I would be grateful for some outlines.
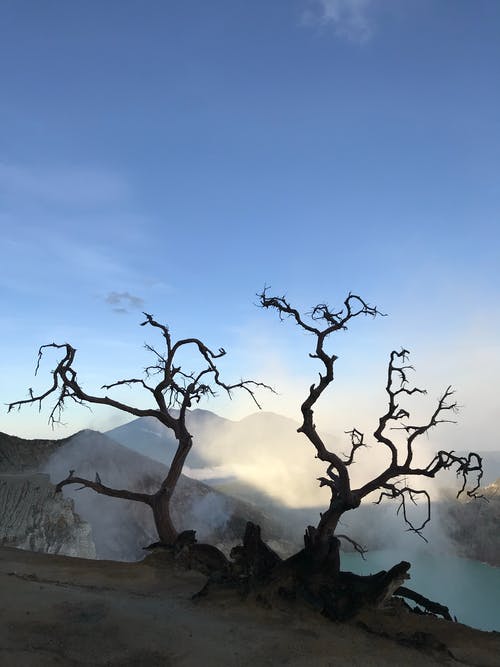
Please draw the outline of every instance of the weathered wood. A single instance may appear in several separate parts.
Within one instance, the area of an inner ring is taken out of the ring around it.
[[[317,530],[313,527],[309,527],[304,537],[305,545],[304,549],[283,561],[262,541],[259,527],[249,521],[246,528],[243,544],[234,548],[231,553],[233,563],[232,572],[233,578],[238,578],[248,591],[254,591],[261,597],[278,595],[291,600],[302,600],[330,618],[337,620],[344,620],[351,617],[364,605],[381,606],[386,602],[408,577],[410,563],[403,561],[390,569],[370,576],[362,576],[339,570],[338,539],[332,535],[328,541],[317,540]]]
[[[407,572],[410,567],[409,562],[403,561],[387,571],[382,571],[373,575],[363,576],[348,572],[340,572],[334,576],[328,571],[321,573],[304,571],[304,562],[301,563],[302,571],[297,580],[296,591],[297,595],[316,608],[324,615],[334,620],[346,620],[352,617],[364,606],[382,606],[385,602],[407,577]]]
[[[243,539],[243,544],[232,549],[231,553],[231,557],[234,562],[235,571],[239,576],[253,581],[255,580],[259,581],[268,577],[278,563],[282,560],[261,538],[261,530],[259,526],[249,521],[246,526],[245,533]]]
[[[420,594],[412,590],[402,586],[401,586],[395,590],[394,595],[403,597],[411,600],[423,607],[428,612],[441,616],[446,620],[453,621],[447,606],[441,604],[431,600]]]
[[[332,535],[327,542],[316,540],[316,529],[309,527],[305,534],[305,548],[284,561],[262,540],[260,527],[248,521],[242,543],[231,550],[231,562],[217,547],[196,542],[195,531],[185,531],[179,534],[173,546],[156,543],[147,548],[165,548],[171,551],[176,562],[189,569],[196,570],[208,576],[206,584],[192,599],[196,599],[208,594],[214,584],[235,589],[246,594],[253,593],[268,604],[277,595],[290,601],[302,601],[332,620],[343,621],[351,618],[365,606],[381,607],[394,595],[404,596],[420,604],[427,610],[451,620],[448,608],[400,585],[409,577],[410,562],[402,561],[388,570],[365,576],[338,570],[338,539]]]

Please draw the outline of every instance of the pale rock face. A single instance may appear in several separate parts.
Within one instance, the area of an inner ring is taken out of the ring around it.
[[[32,473],[8,474],[4,473],[0,475],[0,506],[2,510],[0,517],[0,544],[33,551],[94,559],[96,555],[90,524],[82,520],[74,511],[73,501],[55,493],[55,488],[47,474]]]

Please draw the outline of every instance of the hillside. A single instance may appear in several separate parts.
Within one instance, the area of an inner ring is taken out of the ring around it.
[[[44,481],[43,504],[39,500],[41,486],[30,487],[19,496],[19,474],[27,475],[31,480],[33,471],[46,473],[54,484],[66,477],[71,468],[79,475],[93,479],[97,471],[104,482],[117,487],[149,492],[157,488],[167,472],[166,466],[118,444],[106,436],[97,432],[86,430],[59,441],[25,440],[2,434],[0,440],[0,461],[10,474],[2,476],[5,505],[2,516],[7,519],[6,508],[11,507],[14,497],[19,499],[15,514],[27,517],[24,525],[29,535],[34,535],[54,512],[54,503],[59,504],[62,516],[68,503],[74,503],[74,526],[90,524],[97,557],[118,560],[135,560],[143,556],[143,547],[157,540],[150,508],[140,503],[101,496],[88,489],[78,490],[74,487],[65,487],[63,495],[53,496],[53,486]],[[261,524],[264,532],[279,540],[285,533],[278,524],[256,507],[228,496],[200,482],[182,475],[173,500],[172,515],[179,529],[196,528],[198,539],[214,543],[233,542],[241,538],[247,519]],[[4,526],[0,521],[0,540],[12,544],[27,543],[21,533],[13,542],[10,521]],[[88,556],[88,550],[79,554]]]
[[[158,461],[166,465],[170,464],[177,447],[177,442],[172,432],[153,417],[142,417],[108,431],[104,434],[117,442],[133,450]],[[187,464],[190,468],[202,468],[210,464],[206,451],[198,442],[200,438],[205,441],[234,423],[210,411],[198,409],[188,412],[187,423],[188,428],[195,438],[196,446],[188,453]],[[175,416],[177,411],[172,411]]]
[[[0,472],[7,473],[18,473],[28,471],[38,471],[58,449],[63,446],[69,441],[71,437],[58,440],[48,440],[36,439],[28,440],[0,432]]]

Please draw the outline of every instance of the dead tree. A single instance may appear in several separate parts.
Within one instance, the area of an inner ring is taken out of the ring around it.
[[[76,349],[67,343],[60,344],[54,343],[43,345],[39,348],[35,374],[37,374],[45,351],[49,348],[63,351],[64,355],[52,372],[52,384],[48,389],[36,395],[29,389],[29,398],[8,404],[8,411],[19,409],[28,404],[38,404],[40,410],[45,399],[55,394],[56,401],[49,414],[49,423],[53,426],[60,421],[67,399],[81,405],[94,404],[109,406],[137,417],[153,417],[174,433],[178,445],[167,475],[155,493],[143,493],[130,490],[113,488],[103,484],[97,472],[94,480],[80,478],[71,470],[66,478],[57,484],[56,490],[60,491],[64,486],[75,484],[92,489],[100,494],[144,503],[151,507],[160,542],[166,544],[173,544],[178,534],[171,518],[170,503],[186,459],[193,443],[193,438],[186,425],[187,411],[204,397],[215,396],[218,388],[224,390],[230,397],[233,390],[241,389],[247,392],[257,407],[261,408],[253,390],[260,388],[272,389],[263,383],[245,379],[231,385],[222,380],[216,362],[227,353],[221,347],[216,353],[197,338],[187,338],[174,341],[168,327],[156,321],[151,314],[144,313],[146,319],[140,326],[150,326],[160,331],[164,341],[164,349],[160,351],[148,344],[144,346],[155,358],[154,363],[145,369],[144,378],[122,379],[101,387],[104,391],[120,386],[138,386],[150,393],[155,407],[142,409],[115,399],[107,395],[99,396],[87,393],[79,382],[75,365]],[[201,368],[193,372],[184,372],[178,361],[180,354],[188,348],[194,348],[199,355]]]
[[[453,421],[450,417],[458,410],[451,386],[445,390],[427,420],[421,424],[412,424],[409,408],[400,404],[415,394],[426,394],[425,390],[409,385],[409,372],[414,369],[407,363],[409,352],[405,349],[391,352],[388,366],[386,388],[388,400],[386,412],[380,417],[378,425],[373,434],[377,446],[386,448],[389,462],[384,471],[357,488],[351,488],[350,468],[360,448],[368,446],[363,433],[356,429],[350,430],[350,454],[346,456],[330,450],[316,429],[313,408],[334,379],[334,366],[337,356],[325,350],[330,334],[344,330],[359,316],[376,316],[381,314],[377,308],[369,305],[357,295],[349,294],[340,310],[333,310],[325,304],[318,304],[305,316],[291,306],[285,297],[268,296],[265,288],[259,297],[261,307],[276,310],[281,320],[290,316],[303,331],[311,335],[314,349],[309,356],[320,364],[319,379],[310,386],[308,394],[301,406],[302,423],[298,431],[306,436],[315,448],[316,457],[327,464],[326,475],[319,478],[320,486],[327,486],[331,493],[329,505],[316,526],[308,526],[305,537],[305,546],[315,570],[339,571],[339,541],[335,535],[342,514],[358,507],[371,494],[378,493],[377,504],[385,498],[396,500],[408,529],[422,536],[422,531],[431,518],[430,496],[426,490],[417,488],[416,479],[433,478],[441,471],[454,467],[462,482],[457,497],[464,493],[471,497],[475,497],[482,477],[482,459],[475,452],[462,457],[451,451],[438,451],[429,463],[423,467],[414,465],[414,453],[417,440],[437,425]],[[408,515],[408,503],[415,503],[420,499],[424,499],[425,519],[416,525]],[[396,428],[403,437],[403,444],[397,443],[391,432]],[[474,481],[468,487],[470,476]]]

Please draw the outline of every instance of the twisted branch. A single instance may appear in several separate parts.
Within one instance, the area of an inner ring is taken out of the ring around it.
[[[402,514],[408,529],[420,535],[431,516],[430,497],[426,491],[414,488],[404,480],[419,476],[432,478],[442,470],[454,466],[463,483],[456,497],[466,491],[468,497],[476,497],[482,476],[482,458],[474,453],[459,457],[452,452],[440,451],[425,468],[412,467],[416,440],[439,424],[455,422],[447,416],[457,412],[459,405],[451,398],[454,392],[449,386],[439,399],[427,422],[417,425],[408,423],[410,412],[401,402],[417,394],[426,395],[426,390],[409,384],[409,373],[415,369],[408,364],[409,350],[391,351],[387,372],[386,391],[389,400],[386,411],[380,418],[374,434],[375,441],[389,449],[390,463],[384,471],[357,489],[351,489],[349,469],[358,450],[368,446],[363,433],[355,428],[346,432],[350,437],[351,447],[349,455],[342,458],[327,448],[317,431],[313,419],[313,407],[334,379],[333,367],[337,357],[324,349],[328,335],[340,330],[345,330],[352,319],[360,315],[382,315],[378,309],[367,304],[361,297],[351,294],[346,298],[342,309],[331,310],[325,303],[314,306],[309,314],[312,324],[283,297],[269,296],[265,287],[259,297],[261,307],[275,309],[282,320],[290,316],[300,328],[313,335],[315,339],[315,350],[308,355],[322,364],[319,380],[310,386],[308,395],[301,407],[303,421],[298,431],[306,435],[315,448],[317,458],[328,463],[327,476],[318,477],[319,485],[329,487],[331,494],[330,507],[321,517],[317,533],[323,540],[335,529],[342,513],[358,506],[363,498],[372,492],[381,491],[377,503],[387,498],[400,500],[397,512]],[[414,525],[408,517],[407,502],[415,503],[420,496],[426,499],[426,516],[420,525]],[[398,430],[405,432],[406,440],[402,453],[388,432]],[[476,480],[471,489],[466,490],[470,475],[476,475]]]
[[[354,461],[354,455],[356,451],[360,448],[364,448],[369,447],[364,440],[364,434],[355,428],[352,429],[352,430],[344,432],[350,436],[351,442],[351,451],[348,457],[344,462],[346,466],[350,466]]]
[[[140,493],[124,489],[116,489],[103,484],[102,483],[97,473],[95,481],[90,480],[73,475],[75,471],[71,470],[66,478],[57,484],[55,490],[56,493],[61,492],[63,487],[68,485],[81,484],[81,489],[86,488],[90,488],[100,494],[118,498],[142,502],[148,505],[152,505],[152,500],[153,494]]]
[[[363,560],[366,560],[365,555],[365,554],[369,552],[357,542],[348,536],[343,534],[336,534],[336,537],[343,539],[349,542],[354,548],[356,552],[360,554]]]
[[[59,422],[68,399],[80,405],[97,404],[109,406],[137,417],[153,417],[174,432],[178,445],[167,474],[156,494],[140,494],[122,489],[114,489],[102,484],[97,475],[95,481],[75,477],[71,474],[59,483],[58,490],[69,484],[79,484],[83,487],[91,488],[100,494],[145,502],[158,510],[159,521],[163,523],[163,539],[172,540],[176,531],[170,523],[168,506],[182,471],[187,456],[192,446],[192,437],[186,426],[187,410],[204,397],[215,396],[218,388],[222,389],[231,397],[234,389],[245,390],[255,404],[260,407],[254,392],[261,388],[274,390],[266,384],[252,380],[243,380],[233,383],[226,383],[221,377],[215,361],[227,353],[221,347],[216,353],[197,338],[186,338],[173,342],[168,326],[157,322],[149,313],[144,313],[146,318],[140,326],[147,325],[159,330],[163,338],[165,348],[162,353],[147,343],[145,348],[154,355],[154,363],[145,369],[145,378],[132,378],[120,379],[100,387],[105,391],[124,386],[139,386],[153,396],[156,406],[148,409],[142,409],[115,399],[107,395],[96,395],[86,392],[79,381],[74,365],[76,349],[68,343],[61,344],[53,343],[43,345],[39,348],[35,374],[38,373],[43,355],[48,348],[63,350],[63,355],[52,372],[52,383],[47,389],[36,395],[29,389],[29,398],[12,402],[8,406],[8,412],[36,402],[40,411],[44,400],[55,394],[56,400],[49,414],[49,423],[53,426]],[[180,364],[176,364],[176,355],[188,346],[196,348],[202,367],[192,372],[183,371]],[[164,510],[158,509],[161,503]],[[152,377],[158,381],[150,382]]]

